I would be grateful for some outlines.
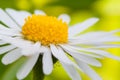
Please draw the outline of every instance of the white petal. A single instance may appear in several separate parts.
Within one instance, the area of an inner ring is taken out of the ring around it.
[[[10,45],[6,46],[0,47],[0,54],[3,54],[15,48],[16,48],[16,47],[12,45]]]
[[[74,53],[83,55],[96,58],[100,58],[100,59],[104,57],[102,56],[93,54],[89,54],[84,52],[79,51],[76,49],[75,49],[69,45],[60,45],[66,52],[70,53]]]
[[[66,14],[61,14],[58,18],[58,19],[62,19],[62,21],[67,23],[68,25],[70,22],[70,17]]]
[[[20,53],[20,49],[16,49],[14,50],[13,50],[7,53],[2,59],[2,63],[6,65],[12,63],[18,59],[22,56]]]
[[[22,35],[13,31],[8,31],[0,30],[0,34],[2,35],[11,36],[20,36]],[[7,33],[6,34],[6,32],[7,32]]]
[[[0,24],[0,33],[1,35],[12,36],[21,36],[20,32],[6,27]]]
[[[6,42],[2,41],[0,41],[0,45],[8,44]]]
[[[46,15],[46,13],[44,11],[40,10],[35,10],[34,13],[40,15]]]
[[[72,65],[78,69],[81,69],[71,60],[70,60],[62,49],[61,47],[56,46],[52,44],[51,43],[50,48],[51,49],[53,56],[54,56],[61,62],[63,62],[67,64],[71,64]]]
[[[65,70],[71,78],[73,80],[82,80],[79,74],[73,65],[67,64],[63,62],[61,62],[61,63]]]
[[[103,42],[101,43],[108,42],[120,42],[120,37],[114,36],[109,37],[107,38],[108,37],[100,39],[95,42]]]
[[[97,60],[91,57],[86,55],[87,56],[83,55],[82,55],[78,53],[68,53],[80,61],[84,62],[93,66],[101,67],[101,63]]]
[[[92,40],[105,37],[108,37],[115,34],[115,33],[120,32],[120,30],[112,30],[114,31],[106,32],[102,31],[92,32],[88,32],[88,33],[77,36],[73,37],[76,39],[78,38],[79,39],[92,39]],[[94,37],[94,39],[92,38],[90,37]]]
[[[95,54],[103,56],[110,58],[112,58],[116,60],[120,60],[120,57],[116,56],[113,55],[105,51],[101,50],[93,49],[89,49],[77,47],[69,46],[70,47],[74,50],[79,52],[79,51],[92,52],[90,53]],[[64,46],[63,45],[63,47],[64,47]]]
[[[119,48],[120,46],[119,44],[104,44],[102,45],[97,45],[93,47],[90,47],[90,49],[95,48]]]
[[[47,47],[46,52],[44,52],[42,61],[43,63],[43,70],[44,74],[48,74],[47,75],[51,73],[53,69],[53,64],[51,52]]]
[[[76,37],[70,38],[69,37],[70,44],[89,44],[87,45],[92,44],[96,44],[104,42],[117,41],[119,41],[119,37],[113,35],[116,33],[120,31],[120,30],[112,30],[114,31],[106,32],[91,32],[84,34],[81,35]]]
[[[23,11],[18,11],[8,8],[7,7],[6,11],[17,23],[21,26],[23,26],[25,22],[25,18],[26,18],[31,15],[29,12]]]
[[[71,62],[67,56],[65,54],[62,49],[58,48],[54,45],[51,44],[50,47],[51,50],[53,55],[58,59],[63,62],[68,63],[66,64],[71,64]]]
[[[70,64],[74,66],[75,67],[80,70],[80,69],[73,61],[69,59],[63,50],[59,47],[57,46],[56,48],[55,46],[51,44],[50,46],[51,48],[52,54],[58,59],[60,60],[58,61],[65,63],[66,64]],[[55,51],[56,53],[54,53]],[[58,52],[56,52],[56,51],[57,51]]]
[[[22,48],[22,54],[25,56],[31,56],[35,54],[38,54],[44,51],[42,50],[41,49],[41,44],[38,42],[34,44],[29,46],[26,46]]]
[[[19,26],[12,20],[13,19],[9,17],[7,13],[5,13],[1,8],[0,11],[0,21],[1,21],[9,27],[14,29],[14,28],[20,31],[21,30]]]
[[[0,39],[6,42],[16,46],[17,47],[21,48],[25,48],[31,46],[32,46],[32,42],[21,39],[17,38],[15,38],[7,36],[0,35]]]
[[[0,30],[9,30],[11,29],[1,24],[0,25]]]
[[[90,75],[91,80],[102,80],[100,76],[91,68],[86,64],[76,59],[76,61],[81,69],[82,69],[82,71],[88,75],[89,77]]]
[[[69,36],[71,37],[77,34],[82,32],[88,28],[96,23],[99,19],[97,18],[91,18],[83,22],[70,27],[69,30]]]
[[[36,54],[36,55],[29,57],[27,58],[29,58],[19,71],[17,74],[17,78],[21,80],[23,79],[30,73],[37,61],[39,56],[39,54]]]
[[[110,58],[117,60],[120,60],[120,57],[113,55],[105,51],[101,50],[92,50],[86,49],[88,50],[83,50],[86,51],[91,52],[96,54],[104,56]]]

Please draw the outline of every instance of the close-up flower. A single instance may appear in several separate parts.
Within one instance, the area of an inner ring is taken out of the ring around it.
[[[94,17],[86,20],[77,24],[71,26],[69,25],[70,21],[70,17],[66,14],[61,14],[58,18],[53,16],[49,16],[45,14],[46,13],[40,10],[35,10],[33,14],[30,13],[26,11],[18,11],[11,9],[8,8],[4,10],[0,8],[0,21],[2,22],[0,25],[0,45],[6,45],[0,47],[0,54],[5,54],[2,59],[2,63],[6,65],[10,64],[14,62],[23,56],[27,57],[27,58],[26,62],[22,66],[17,73],[17,79],[21,80],[25,78],[32,70],[37,62],[38,59],[41,58],[40,55],[42,56],[42,64],[40,67],[40,69],[42,65],[43,72],[45,75],[49,75],[52,72],[54,63],[53,58],[57,59],[62,65],[65,70],[68,74],[71,79],[72,80],[82,80],[81,75],[80,77],[79,71],[80,71],[88,75],[91,79],[92,80],[102,80],[102,79],[90,66],[102,67],[100,62],[99,59],[103,59],[105,57],[111,58],[116,60],[120,60],[120,57],[113,55],[106,51],[106,49],[111,48],[115,48],[120,47],[120,45],[116,43],[120,41],[120,37],[116,35],[120,30],[115,30],[107,32],[103,31],[93,32],[81,33],[83,32],[94,24],[99,21],[99,19]]]

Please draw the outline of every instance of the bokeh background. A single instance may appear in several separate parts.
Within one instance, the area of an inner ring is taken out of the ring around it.
[[[31,13],[36,9],[44,10],[48,15],[57,16],[60,14],[65,13],[69,14],[71,17],[71,21],[70,25],[80,22],[88,18],[92,17],[96,17],[100,18],[100,21],[95,25],[87,30],[86,32],[89,31],[100,31],[98,30],[108,31],[118,29],[120,28],[120,0],[0,0],[0,8],[4,9],[7,8],[12,8],[18,10],[25,10],[31,12]],[[101,61],[103,65],[101,68],[97,68],[93,67],[96,71],[103,79],[104,80],[120,80],[120,62],[110,59],[106,58],[102,60]],[[16,71],[19,69],[20,65],[24,62],[25,58],[21,58],[21,59],[14,63],[10,65],[4,66],[0,61],[0,80],[17,80],[15,76]],[[54,70],[53,70],[52,74],[45,77],[45,80],[70,80],[70,79],[64,70],[58,62],[55,66]],[[120,49],[116,48],[114,49],[109,49],[108,51],[115,55],[116,55],[120,56]],[[85,74],[80,72],[80,73],[82,76],[83,80],[91,80]],[[32,72],[28,77],[23,80],[32,80]],[[3,55],[1,55],[0,58],[1,59]]]

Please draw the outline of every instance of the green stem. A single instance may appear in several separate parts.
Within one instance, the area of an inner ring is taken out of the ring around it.
[[[44,80],[45,74],[44,76],[42,65],[42,55],[40,55],[38,60],[33,69],[33,80]],[[57,61],[58,60],[54,57],[53,58],[52,56],[53,60],[54,65]]]
[[[34,65],[33,74],[33,80],[44,80],[44,76],[42,68],[42,55],[40,55],[38,60],[35,66]]]

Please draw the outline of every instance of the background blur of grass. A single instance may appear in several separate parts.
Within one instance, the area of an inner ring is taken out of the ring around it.
[[[118,29],[120,28],[120,0],[0,0],[0,8],[4,8],[2,9],[9,8],[13,8],[17,10],[26,10],[30,12],[32,12],[36,9],[40,9],[45,11],[48,15],[52,15],[57,16],[62,13],[66,13],[70,15],[72,20],[70,24],[71,25],[79,22],[91,17],[99,17],[100,19],[100,21],[94,26],[88,30],[86,31],[96,31],[101,30],[108,31]],[[103,67],[101,68],[95,68],[95,69],[99,75],[104,79],[102,80],[120,80],[120,62],[110,59],[106,58],[105,59],[100,61],[103,63]],[[15,74],[18,69],[22,63],[25,59],[23,58],[11,65],[5,66],[0,62],[0,80],[16,80]],[[57,63],[52,74],[48,76],[46,76],[45,80],[70,80],[70,79],[65,72],[59,63]],[[120,49],[110,49],[109,51],[114,54],[120,56]],[[91,80],[83,73],[81,73],[83,80]],[[24,80],[31,80],[32,76],[31,74]],[[1,59],[3,55],[1,55],[0,58]]]

